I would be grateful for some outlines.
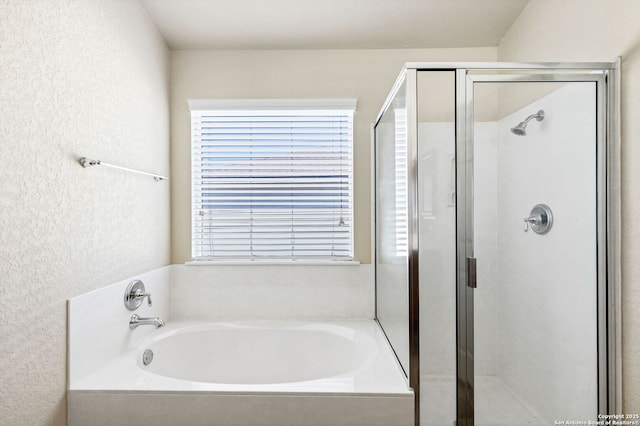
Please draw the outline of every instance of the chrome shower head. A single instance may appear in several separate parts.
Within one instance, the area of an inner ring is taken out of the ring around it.
[[[513,134],[520,136],[526,136],[526,128],[529,121],[534,118],[538,121],[542,121],[545,116],[544,110],[540,110],[535,114],[531,115],[514,127],[510,129]]]
[[[510,129],[513,134],[521,136],[525,136],[526,134],[526,128],[527,124],[526,122],[522,122],[517,125],[518,126],[513,127]]]

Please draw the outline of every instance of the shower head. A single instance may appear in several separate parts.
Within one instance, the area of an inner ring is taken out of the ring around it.
[[[536,114],[531,115],[514,127],[510,129],[513,134],[520,136],[526,136],[526,128],[529,121],[534,118],[538,121],[543,121],[545,114],[543,110],[539,110]]]
[[[526,122],[522,122],[510,129],[513,134],[520,136],[525,136],[526,134],[526,128],[527,124]]]

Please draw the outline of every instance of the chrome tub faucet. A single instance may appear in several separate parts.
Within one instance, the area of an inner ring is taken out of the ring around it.
[[[130,319],[129,324],[131,330],[137,329],[136,328],[141,325],[153,325],[157,329],[164,326],[165,324],[164,320],[159,317],[153,317],[149,318],[141,317],[137,314],[133,314]]]

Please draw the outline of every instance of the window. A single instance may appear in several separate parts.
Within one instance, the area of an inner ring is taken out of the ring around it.
[[[192,254],[194,260],[270,259],[305,260],[353,260],[353,174],[352,170],[353,118],[356,103],[354,99],[312,100],[189,100],[192,122]]]

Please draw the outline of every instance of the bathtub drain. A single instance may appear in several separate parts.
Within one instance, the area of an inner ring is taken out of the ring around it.
[[[146,350],[145,350],[142,357],[143,363],[145,366],[150,364],[152,361],[154,356],[152,350],[148,349]]]

